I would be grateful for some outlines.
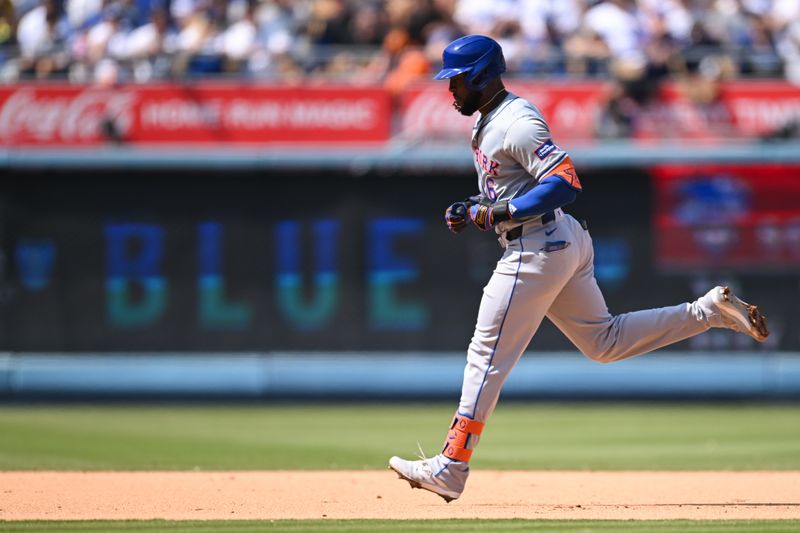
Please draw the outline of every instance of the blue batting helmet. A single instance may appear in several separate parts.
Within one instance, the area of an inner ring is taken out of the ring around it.
[[[507,69],[501,47],[494,39],[481,35],[468,35],[455,40],[444,49],[443,56],[443,69],[433,78],[437,80],[448,79],[463,73],[467,73],[465,80],[468,88],[475,91],[479,91],[485,88],[493,78],[497,77]]]

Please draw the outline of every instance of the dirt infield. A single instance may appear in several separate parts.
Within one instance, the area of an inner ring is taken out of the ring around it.
[[[0,472],[0,520],[149,519],[338,519],[517,518],[540,519],[800,519],[800,472],[596,472],[474,471],[463,498],[449,504],[429,492],[412,489],[389,471],[159,472]]]

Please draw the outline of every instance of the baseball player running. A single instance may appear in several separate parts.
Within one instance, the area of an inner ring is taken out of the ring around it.
[[[586,227],[561,209],[575,200],[582,187],[569,155],[553,141],[545,119],[534,105],[506,90],[500,76],[506,70],[501,46],[489,37],[472,35],[453,40],[443,51],[443,68],[434,79],[448,79],[456,110],[466,116],[480,113],[472,132],[472,144],[480,194],[450,206],[444,215],[448,228],[455,234],[472,225],[482,231],[495,230],[505,250],[484,290],[473,337],[469,346],[460,401],[441,452],[433,458],[411,461],[392,456],[389,466],[413,487],[432,491],[449,502],[461,496],[469,474],[469,461],[497,401],[502,385],[546,315],[585,356],[604,363],[618,361],[657,349],[717,327],[734,329],[762,342],[768,335],[767,323],[756,307],[739,300],[728,287],[715,287],[694,302],[611,316],[593,274],[593,244]]]

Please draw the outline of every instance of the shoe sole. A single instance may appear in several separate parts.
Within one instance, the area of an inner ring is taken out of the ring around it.
[[[743,301],[734,295],[729,287],[723,287],[722,291],[723,303],[729,305],[724,305],[720,308],[732,319],[736,321],[745,328],[746,332],[757,341],[762,342],[769,336],[766,317],[760,313],[757,306]]]
[[[412,489],[422,489],[431,492],[444,499],[447,504],[458,498],[456,497],[451,497],[440,493],[435,490],[424,485],[417,481],[411,479],[402,474],[401,472],[395,469],[390,465],[388,468],[396,473],[400,479],[403,479],[409,483]]]

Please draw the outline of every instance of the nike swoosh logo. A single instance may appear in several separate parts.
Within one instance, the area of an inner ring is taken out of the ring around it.
[[[550,235],[558,229],[556,228],[551,229],[553,230],[547,231],[546,229],[545,234],[547,236],[549,236]]]

